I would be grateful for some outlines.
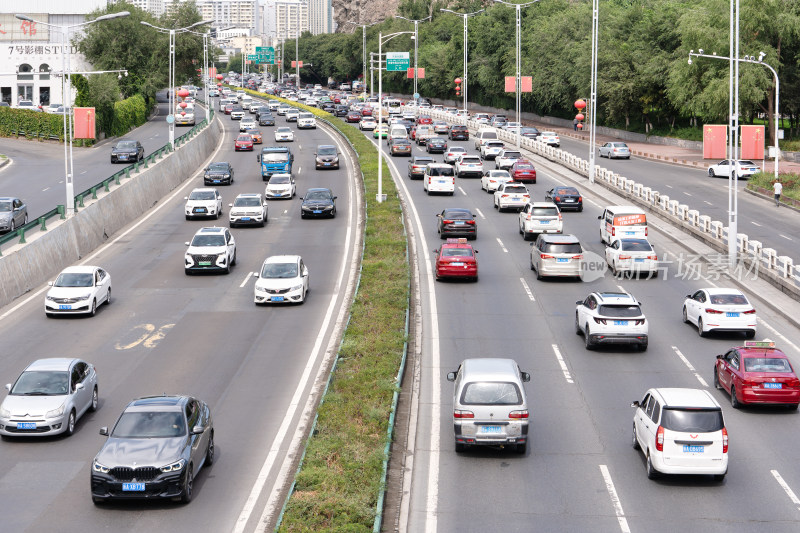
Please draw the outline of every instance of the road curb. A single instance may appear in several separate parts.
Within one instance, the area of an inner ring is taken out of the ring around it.
[[[1,160],[0,161],[0,170],[1,170],[10,164],[12,160],[11,158],[6,157]]]

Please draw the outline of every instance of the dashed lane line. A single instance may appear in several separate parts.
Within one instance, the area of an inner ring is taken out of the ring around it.
[[[524,278],[520,278],[520,280],[526,293],[531,301],[536,301],[534,296],[530,288]]]
[[[676,346],[672,346],[673,351],[674,351],[699,381],[703,387],[708,387],[708,383],[703,379],[693,366],[688,360]]]
[[[486,219],[486,218],[480,209],[477,208],[475,209],[477,213],[482,219]]]
[[[631,531],[625,518],[623,509],[608,468],[606,465],[599,465],[600,470],[602,475],[614,509],[622,533],[630,533]]]
[[[467,195],[467,194],[464,189],[460,186],[458,188],[461,193],[465,196]]]
[[[496,240],[500,246],[503,251],[503,252],[508,253],[508,251],[500,238],[496,238]]]
[[[794,505],[798,506],[798,510],[800,510],[800,500],[795,494],[789,486],[784,480],[777,470],[771,470],[771,473],[778,483],[782,488],[785,492]]]
[[[243,281],[240,285],[240,288],[243,288],[248,282],[251,276],[253,276],[257,273],[253,272],[248,272],[250,273],[247,273]]]
[[[557,345],[552,343],[552,348],[555,354],[559,364],[561,368],[567,383],[572,384],[574,383],[570,373],[561,353]]]

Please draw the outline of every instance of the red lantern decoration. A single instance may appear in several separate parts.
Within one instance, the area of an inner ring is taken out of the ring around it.
[[[181,102],[179,105],[180,107],[184,109],[186,108],[188,104],[185,102]]]
[[[216,77],[217,80],[221,80],[225,77],[221,74],[217,74]]]
[[[581,110],[585,108],[586,106],[586,102],[582,99],[577,99],[579,100],[575,101],[574,106],[579,110]]]
[[[456,85],[460,85],[462,83],[462,79],[461,78],[457,78],[453,81],[455,81]]]
[[[578,129],[581,130],[583,129],[583,123],[578,123],[577,126]]]
[[[186,114],[185,110],[184,112],[183,110],[181,113],[181,116],[185,116]]]
[[[218,87],[222,87],[222,83],[218,83],[217,86]]]
[[[179,89],[177,93],[179,97],[185,98],[186,97],[190,95],[189,91],[186,89]]]
[[[575,117],[578,121],[583,121],[585,117],[582,113],[578,113]]]

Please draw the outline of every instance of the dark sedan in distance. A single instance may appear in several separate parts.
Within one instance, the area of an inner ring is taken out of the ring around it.
[[[110,159],[112,164],[121,162],[125,163],[132,162],[138,162],[144,158],[144,149],[140,142],[135,140],[120,140],[112,148]]]
[[[234,171],[232,165],[227,162],[213,162],[210,166],[205,168],[204,179],[204,185],[227,184],[229,185],[233,183],[234,179]]]
[[[574,187],[566,186],[557,186],[547,192],[545,197],[545,201],[550,201],[557,205],[561,210],[568,209],[574,209],[580,212],[583,208],[582,196],[578,190]]]
[[[436,215],[438,220],[437,231],[442,239],[449,237],[466,237],[474,240],[477,236],[477,225],[474,214],[468,209],[464,208],[446,208],[440,213]]]
[[[430,137],[426,142],[426,151],[429,153],[444,153],[447,149],[447,145],[446,141],[442,138],[438,137]]]
[[[301,199],[301,218],[314,217],[327,217],[332,218],[336,216],[336,210],[335,201],[337,197],[333,195],[332,191],[327,188],[310,188]]]
[[[141,397],[129,403],[110,433],[107,427],[101,428],[100,433],[109,437],[92,462],[90,482],[92,500],[96,505],[111,499],[147,499],[172,498],[188,504],[192,499],[195,477],[203,466],[210,466],[214,460],[214,431],[211,411],[203,401],[187,396],[166,396]]]
[[[263,112],[259,114],[258,121],[259,126],[275,126],[275,121],[274,117],[271,113],[267,112]]]
[[[399,139],[392,139],[390,143],[389,151],[392,156],[400,155],[404,155],[411,156],[412,152],[412,145],[408,139],[401,138]]]

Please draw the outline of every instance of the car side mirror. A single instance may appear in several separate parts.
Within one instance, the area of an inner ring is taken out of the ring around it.
[[[82,383],[77,383],[75,386],[76,390],[82,390],[84,388],[84,384]]]
[[[721,360],[724,358],[724,355],[719,354],[721,355],[716,355],[716,359]]]
[[[259,155],[257,155],[257,162],[261,162],[261,156]]]
[[[335,201],[338,197],[339,196],[333,196],[333,198]]]
[[[527,372],[521,372],[521,377],[523,382],[529,382],[530,380],[530,374]]]
[[[184,200],[188,200],[189,198],[188,197],[184,197]]]
[[[691,299],[692,299],[692,295],[686,295],[686,297],[684,298]]]
[[[602,215],[601,215],[597,217],[599,221],[601,218],[602,220]]]
[[[108,427],[101,427],[98,434],[106,436],[108,435]]]
[[[195,435],[199,435],[205,432],[205,428],[202,426],[197,425],[199,426],[194,426],[192,429],[192,434]]]
[[[583,303],[583,301],[576,301],[576,305],[582,305]]]
[[[186,241],[188,242],[185,242],[185,245],[188,246],[190,245],[190,242]]]
[[[11,383],[7,383],[5,386],[6,389],[10,391],[12,386],[12,384]]]
[[[449,372],[447,375],[447,380],[451,382],[453,382],[455,381],[457,376],[457,372]]]
[[[640,405],[639,401],[635,401],[631,403],[630,406],[636,408],[640,407]]]
[[[48,280],[47,285],[52,287],[54,283],[53,281],[49,281]]]
[[[233,207],[233,204],[231,203],[228,204],[229,207]]]

